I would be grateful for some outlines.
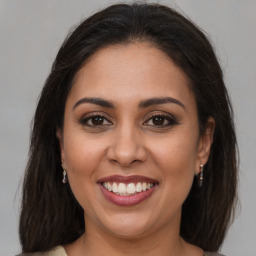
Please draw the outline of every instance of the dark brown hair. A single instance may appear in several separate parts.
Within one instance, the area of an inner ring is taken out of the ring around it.
[[[203,132],[205,124],[210,116],[215,119],[216,125],[209,161],[205,167],[204,184],[202,188],[198,190],[195,180],[188,197],[183,206],[180,234],[188,242],[196,245],[207,251],[217,251],[222,243],[231,219],[236,198],[237,170],[236,138],[234,129],[232,108],[226,88],[223,81],[223,74],[210,42],[201,30],[189,20],[170,8],[156,4],[118,4],[109,7],[99,12],[82,22],[67,38],[61,47],[58,53],[49,76],[42,91],[35,114],[31,139],[29,160],[27,165],[23,188],[23,195],[20,222],[20,237],[23,252],[45,251],[57,245],[69,243],[75,240],[85,231],[83,210],[74,197],[69,185],[62,185],[62,173],[59,144],[56,135],[56,128],[62,128],[65,103],[75,75],[89,57],[99,49],[111,44],[126,44],[138,41],[149,41],[166,54],[184,71],[190,80],[191,88],[196,98],[200,131]]]

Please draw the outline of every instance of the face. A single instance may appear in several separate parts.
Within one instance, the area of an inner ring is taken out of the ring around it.
[[[63,168],[67,170],[68,178],[73,193],[85,212],[85,223],[87,232],[94,230],[99,230],[123,237],[137,237],[161,230],[166,227],[179,232],[180,218],[182,205],[188,195],[193,181],[194,175],[198,173],[200,164],[205,164],[208,157],[211,143],[210,136],[199,134],[198,119],[195,99],[186,76],[164,53],[148,43],[134,43],[134,44],[110,46],[100,50],[92,56],[78,73],[67,99],[65,109],[63,130],[57,132],[61,147],[61,155],[63,162]]]

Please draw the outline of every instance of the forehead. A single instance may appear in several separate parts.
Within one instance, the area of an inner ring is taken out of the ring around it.
[[[69,96],[75,100],[84,97],[92,97],[115,98],[120,100],[145,98],[152,97],[163,97],[168,96],[175,97],[179,99],[194,101],[194,95],[190,89],[189,80],[184,72],[178,67],[174,63],[166,54],[151,44],[146,42],[117,45],[112,45],[101,49],[91,56],[77,74],[74,80],[72,89]]]

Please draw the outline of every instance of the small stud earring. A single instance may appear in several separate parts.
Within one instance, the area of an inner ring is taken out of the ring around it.
[[[201,164],[200,167],[200,173],[198,175],[198,186],[201,187],[203,186],[204,177],[203,174],[204,165]]]
[[[62,183],[64,183],[64,185],[67,181],[67,174],[66,170],[63,169],[63,176]]]

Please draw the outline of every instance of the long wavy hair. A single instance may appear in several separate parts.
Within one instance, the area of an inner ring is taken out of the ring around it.
[[[237,151],[231,103],[223,79],[223,74],[210,42],[202,31],[191,21],[174,10],[163,5],[138,3],[134,4],[119,4],[113,5],[95,14],[82,22],[68,36],[61,47],[54,62],[50,73],[42,90],[33,121],[29,158],[24,179],[19,231],[23,252],[45,251],[57,245],[71,243],[85,232],[84,217],[83,210],[74,197],[68,184],[62,185],[62,172],[59,143],[56,137],[56,129],[62,128],[65,103],[75,76],[90,56],[100,49],[108,45],[119,44],[126,44],[143,41],[149,42],[169,56],[185,73],[190,81],[190,86],[196,99],[200,131],[203,132],[205,124],[210,116],[215,119],[216,124],[210,156],[204,170],[204,185],[200,190],[196,185],[196,178],[189,194],[183,205],[181,221],[180,235],[188,242],[198,246],[207,251],[217,251],[222,243],[232,218],[236,197],[237,173]]]

